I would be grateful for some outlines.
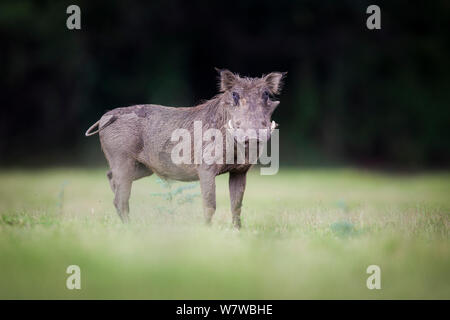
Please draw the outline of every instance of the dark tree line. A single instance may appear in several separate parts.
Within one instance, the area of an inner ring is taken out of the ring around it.
[[[369,31],[366,27],[368,1],[192,1],[148,1],[139,3],[126,1],[19,1],[5,0],[0,3],[1,70],[0,162],[12,164],[31,163],[89,162],[93,159],[101,159],[96,139],[86,139],[83,132],[107,110],[117,107],[140,103],[152,103],[182,106],[193,105],[216,94],[216,67],[226,68],[244,75],[257,76],[272,71],[289,71],[280,104],[273,118],[280,123],[281,163],[302,164],[328,164],[334,162],[407,166],[423,166],[448,165],[450,157],[449,147],[450,56],[448,31],[450,27],[450,6],[447,1],[416,2],[404,1],[378,1],[382,14],[382,30]],[[70,31],[66,28],[66,7],[71,4],[79,4],[82,14],[82,30]]]

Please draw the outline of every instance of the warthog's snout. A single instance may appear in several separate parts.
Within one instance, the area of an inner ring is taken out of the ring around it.
[[[275,121],[271,121],[268,127],[266,121],[262,121],[261,123],[263,126],[259,128],[241,128],[239,122],[233,126],[233,121],[230,119],[227,124],[227,128],[229,132],[233,135],[236,142],[242,143],[246,143],[251,140],[255,140],[263,143],[270,139],[272,132],[279,126]]]

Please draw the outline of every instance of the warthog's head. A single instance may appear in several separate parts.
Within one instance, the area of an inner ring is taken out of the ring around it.
[[[270,99],[275,95],[279,94],[282,86],[282,79],[286,73],[277,72],[273,72],[260,78],[252,78],[242,77],[227,70],[217,70],[219,73],[220,83],[219,81],[220,90],[223,94],[222,101],[227,111],[228,115],[227,128],[236,131],[235,136],[239,142],[245,142],[251,139],[256,139],[261,142],[267,141],[270,137],[271,133],[276,127],[276,123],[271,120],[271,115],[280,102]]]

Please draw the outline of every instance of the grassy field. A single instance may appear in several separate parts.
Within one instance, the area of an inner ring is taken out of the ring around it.
[[[260,176],[257,170],[249,175],[243,210],[243,229],[239,232],[232,230],[226,175],[217,179],[218,208],[211,228],[203,225],[200,197],[179,207],[174,203],[186,193],[198,192],[198,185],[169,201],[153,193],[168,193],[153,176],[134,183],[130,202],[132,224],[121,225],[112,203],[112,194],[103,169],[49,169],[45,170],[16,170],[0,171],[0,299],[93,299],[129,298],[134,299],[369,299],[450,299],[450,172],[441,172],[411,175],[391,175],[349,169],[305,170],[283,169],[276,176]],[[66,285],[66,267],[74,264],[81,267],[81,290],[67,290]],[[378,265],[381,269],[381,290],[369,290],[366,286],[368,265]],[[183,183],[175,183],[170,190],[175,190]]]

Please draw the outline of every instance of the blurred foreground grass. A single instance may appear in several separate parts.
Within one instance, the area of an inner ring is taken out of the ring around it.
[[[243,209],[243,229],[239,232],[232,230],[226,175],[217,178],[218,207],[211,229],[203,225],[200,198],[175,210],[160,210],[169,204],[160,197],[153,197],[152,193],[164,192],[154,176],[134,182],[130,204],[132,222],[129,226],[120,223],[112,203],[113,196],[105,175],[106,169],[48,169],[31,171],[0,171],[0,298],[110,299],[122,298],[139,299],[348,299],[427,298],[450,299],[450,174],[443,172],[415,175],[389,175],[348,169],[312,170],[281,169],[276,176],[260,176],[257,170],[249,175]],[[66,267],[73,264],[81,267],[82,290],[66,290]],[[366,268],[373,264],[381,266],[381,290],[368,290],[366,286]]]

